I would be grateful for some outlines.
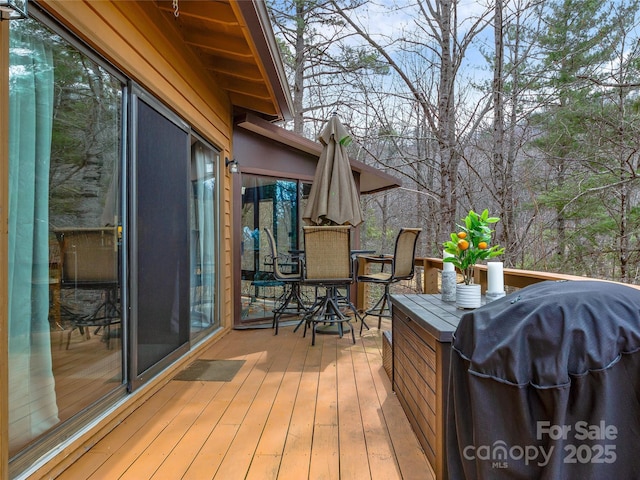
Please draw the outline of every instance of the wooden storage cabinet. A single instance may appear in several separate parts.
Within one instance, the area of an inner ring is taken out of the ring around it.
[[[451,345],[451,336],[458,324],[460,313],[452,305],[441,302],[439,295],[394,295],[392,299],[393,379],[394,390],[434,470],[438,480],[448,479],[446,459],[446,416]]]

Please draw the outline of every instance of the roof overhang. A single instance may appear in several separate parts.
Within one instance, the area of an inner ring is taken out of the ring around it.
[[[156,0],[161,11],[171,17],[185,44],[191,48],[217,82],[228,94],[232,105],[240,110],[251,111],[271,121],[291,120],[292,104],[283,65],[264,1],[256,0],[180,0],[178,4],[178,14],[176,18],[173,2],[169,0]]]
[[[280,143],[307,153],[314,156],[319,157],[322,151],[322,145],[318,142],[313,141],[271,123],[254,115],[246,114],[237,120],[236,126],[240,127]],[[362,162],[356,160],[350,159],[352,171],[358,173],[360,177],[360,193],[365,194],[374,193],[401,186],[401,181],[397,178]]]

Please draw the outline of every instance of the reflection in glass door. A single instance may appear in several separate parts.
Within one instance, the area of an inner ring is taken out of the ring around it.
[[[80,413],[96,408],[107,399],[124,393],[121,292],[121,188],[123,82],[100,65],[94,62],[68,41],[33,19],[10,23],[10,54],[9,77],[10,88],[9,219],[9,447],[12,471],[19,471],[36,458],[46,436],[62,428],[73,429],[83,427]]]
[[[283,292],[281,284],[272,278],[272,262],[268,242],[264,234],[264,227],[270,228],[274,235],[279,253],[288,254],[299,248],[298,238],[299,222],[299,183],[294,180],[243,174],[242,178],[241,253],[241,322],[248,322],[264,319],[271,319],[275,301]],[[298,265],[291,265],[295,269]]]

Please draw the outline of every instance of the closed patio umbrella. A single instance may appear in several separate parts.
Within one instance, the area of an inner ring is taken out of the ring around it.
[[[330,224],[358,226],[363,220],[359,197],[345,148],[351,141],[351,137],[335,113],[325,126],[318,139],[323,145],[307,204],[304,211],[303,220],[308,223],[318,225]]]

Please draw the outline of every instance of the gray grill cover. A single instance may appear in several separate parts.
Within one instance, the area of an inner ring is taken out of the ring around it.
[[[624,285],[594,281],[571,281],[567,282],[544,282],[530,286],[463,315],[453,338],[448,404],[447,449],[449,476],[452,480],[544,479],[553,480],[580,479],[640,479],[640,291]]]

